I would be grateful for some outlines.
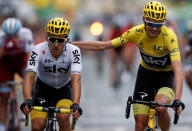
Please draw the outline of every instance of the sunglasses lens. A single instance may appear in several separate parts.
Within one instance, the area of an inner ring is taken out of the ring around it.
[[[146,20],[146,24],[151,27],[154,28],[152,27],[160,28],[163,24],[152,23],[147,21]]]
[[[64,43],[65,41],[65,39],[57,38],[48,38],[48,39],[51,43],[55,43],[57,41],[59,43]]]
[[[63,39],[59,39],[58,37],[57,41],[60,43],[64,43],[65,40]]]
[[[56,39],[57,38],[49,38],[49,40],[51,43],[55,43]]]

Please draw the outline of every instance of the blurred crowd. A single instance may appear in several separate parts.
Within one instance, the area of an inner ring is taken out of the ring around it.
[[[23,25],[24,26],[30,28],[32,31],[34,39],[34,43],[37,44],[45,40],[45,25],[49,19],[58,16],[63,17],[68,20],[71,24],[71,41],[88,40],[108,40],[116,37],[135,25],[142,22],[142,17],[141,11],[143,6],[146,1],[140,0],[135,1],[127,0],[104,0],[106,1],[98,0],[40,0],[0,0],[0,6],[1,10],[0,15],[0,24],[2,24],[2,21],[10,17],[14,17],[20,19]],[[167,6],[168,12],[168,19],[166,23],[169,27],[173,29],[176,34],[178,38],[182,59],[184,64],[188,65],[192,63],[190,59],[191,53],[192,51],[190,50],[192,46],[191,41],[192,37],[192,10],[192,2],[189,0],[159,0]],[[111,79],[111,83],[113,87],[118,87],[120,82],[118,79],[121,74],[122,70],[122,66],[118,66],[119,61],[123,62],[123,70],[130,71],[134,62],[136,56],[135,55],[137,51],[133,43],[130,43],[125,46],[121,48],[115,50],[111,50],[102,53],[107,53],[111,62],[110,67]],[[92,35],[89,31],[90,26],[94,21],[98,21],[102,23],[104,27],[104,31],[100,34],[96,36]],[[101,56],[95,53],[98,60],[98,71],[102,71],[102,60]],[[189,66],[183,66],[186,67],[186,72],[190,72]],[[88,54],[87,52],[83,52],[84,56]]]

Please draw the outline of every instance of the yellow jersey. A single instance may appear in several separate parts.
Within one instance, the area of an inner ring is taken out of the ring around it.
[[[180,61],[180,53],[178,45],[177,38],[174,32],[170,29],[165,26],[163,26],[162,25],[160,34],[157,37],[153,38],[149,37],[146,32],[144,24],[133,27],[119,37],[112,40],[112,44],[114,47],[118,47],[121,46],[126,43],[131,42],[135,43],[135,45],[139,48],[141,56],[141,65],[146,68],[151,70],[158,71],[168,71],[172,70],[171,62],[176,60]]]

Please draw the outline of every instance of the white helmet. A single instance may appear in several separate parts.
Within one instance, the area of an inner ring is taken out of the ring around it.
[[[5,20],[2,25],[2,29],[6,34],[11,36],[16,34],[21,28],[22,26],[20,20],[19,20],[15,18],[9,18]]]

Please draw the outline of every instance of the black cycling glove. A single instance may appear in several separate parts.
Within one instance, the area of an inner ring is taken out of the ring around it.
[[[78,111],[81,116],[83,112],[80,106],[78,105],[80,104],[75,103],[73,104],[72,105],[70,108],[71,109],[74,111],[78,110]]]
[[[179,100],[177,99],[175,99],[172,104],[173,107],[178,108],[181,106],[183,111],[185,108],[185,104]]]
[[[26,105],[30,108],[32,103],[32,100],[30,99],[26,99],[20,106],[20,110],[23,111],[23,110]]]

